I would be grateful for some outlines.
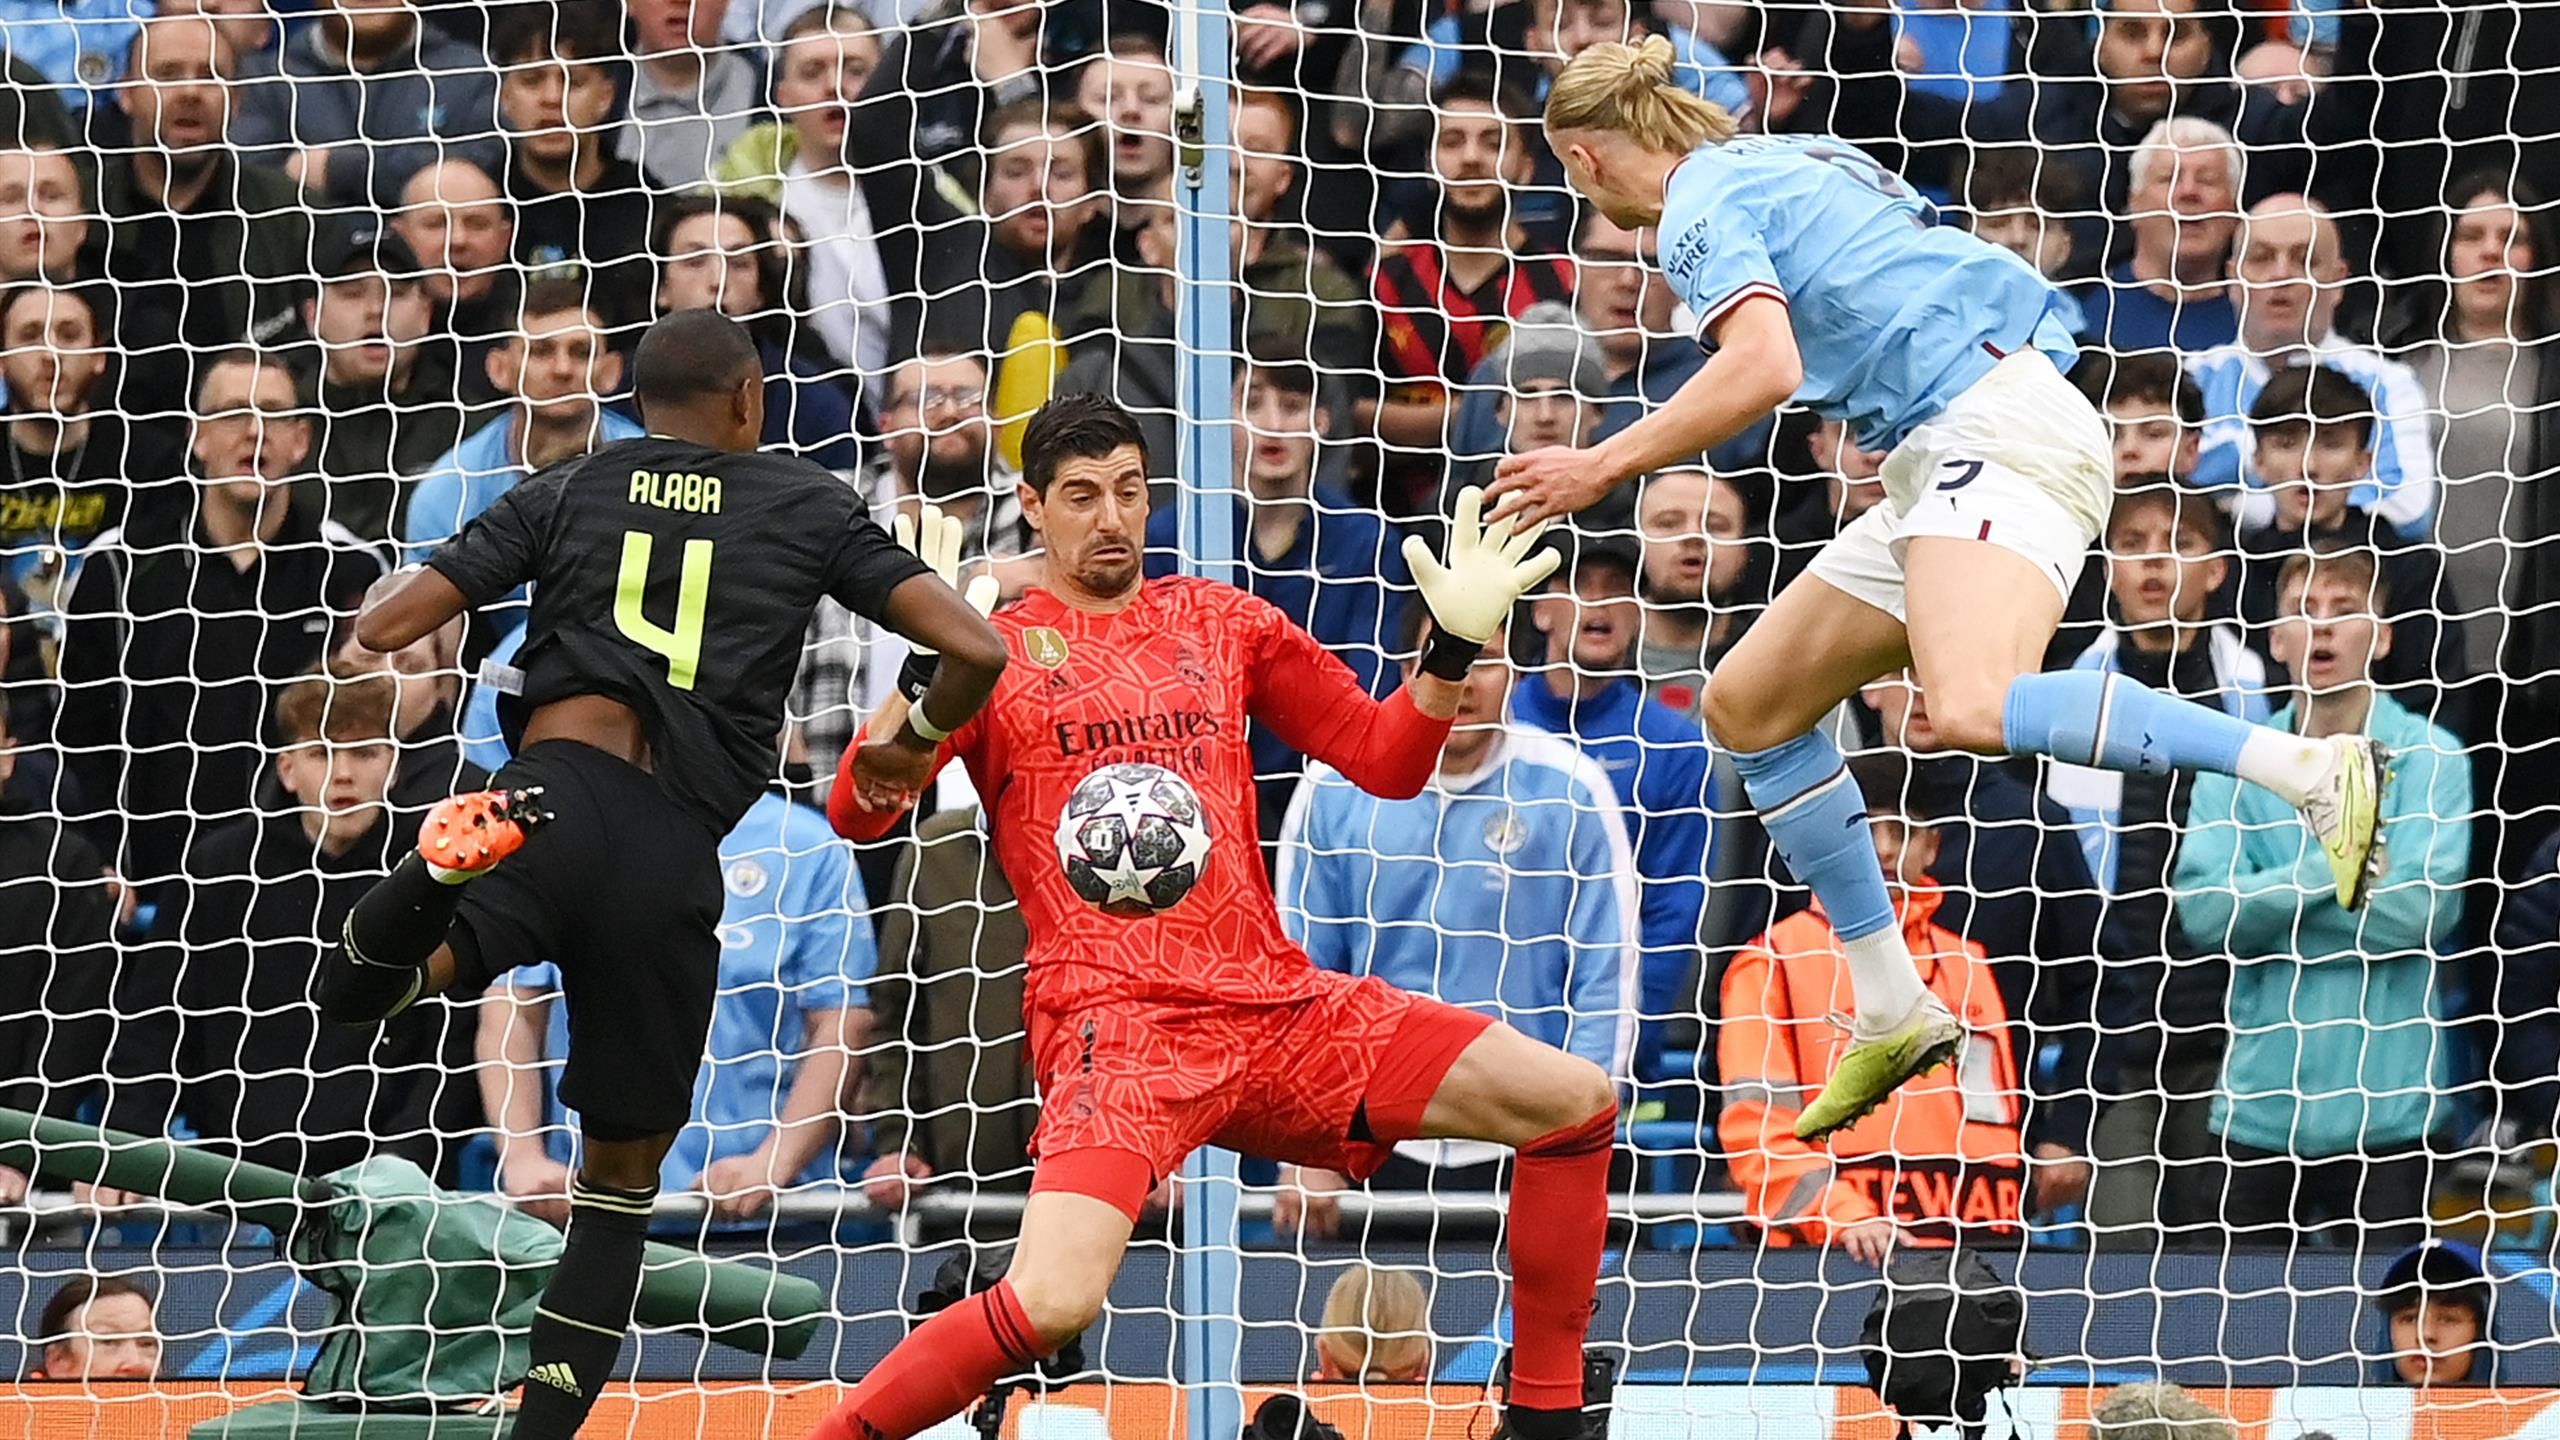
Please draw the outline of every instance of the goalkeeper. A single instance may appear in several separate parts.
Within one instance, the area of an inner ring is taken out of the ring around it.
[[[1047,551],[1047,582],[993,617],[1011,661],[985,711],[947,733],[892,698],[843,761],[829,804],[837,829],[857,840],[882,834],[941,764],[959,758],[988,802],[999,862],[1018,894],[1029,936],[1026,1024],[1044,1109],[1031,1146],[1037,1166],[1014,1260],[1003,1282],[933,1316],[878,1365],[816,1430],[817,1440],[904,1440],[951,1416],[1085,1329],[1099,1313],[1145,1198],[1195,1148],[1208,1143],[1365,1178],[1407,1138],[1474,1138],[1519,1149],[1511,1222],[1516,1346],[1505,1433],[1531,1440],[1567,1440],[1582,1432],[1582,1352],[1603,1246],[1616,1095],[1602,1069],[1477,1015],[1384,984],[1319,971],[1283,934],[1259,849],[1248,719],[1380,796],[1413,797],[1432,778],[1470,667],[1520,597],[1555,568],[1553,553],[1530,556],[1538,531],[1479,525],[1479,496],[1461,494],[1445,567],[1413,540],[1405,552],[1437,625],[1412,682],[1383,701],[1371,700],[1346,665],[1268,603],[1229,585],[1192,577],[1141,577],[1150,467],[1136,420],[1106,399],[1070,394],[1043,407],[1026,429],[1021,500]],[[1138,921],[1108,917],[1073,894],[1049,837],[1073,788],[1099,767],[1133,760],[1181,772],[1202,797],[1213,845],[1194,891],[1165,912]],[[957,576],[956,524],[926,515],[920,549],[947,580]],[[928,661],[902,676],[907,694],[932,673]]]

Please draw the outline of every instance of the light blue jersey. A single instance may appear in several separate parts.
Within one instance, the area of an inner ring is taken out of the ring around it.
[[[661,1167],[661,1189],[673,1193],[690,1189],[703,1170],[717,1160],[751,1152],[769,1135],[792,1085],[811,1013],[867,1006],[867,985],[877,970],[877,952],[867,904],[851,851],[821,815],[768,791],[719,844],[724,896],[719,984],[705,1057],[696,1082],[693,1113]],[[557,968],[545,962],[515,970],[504,982],[529,995],[558,991]],[[566,1009],[554,1004],[544,1054],[555,1062],[567,1052]],[[832,1145],[812,1160],[800,1182],[830,1178],[838,1168]],[[549,1138],[554,1158],[570,1160],[569,1135],[556,1129]],[[553,1121],[575,1123],[554,1101]]]
[[[1845,421],[1865,448],[1888,451],[1913,429],[1935,417],[2007,354],[2034,347],[2067,372],[2078,355],[2063,294],[2014,254],[1962,231],[1934,224],[1926,203],[1895,174],[1848,142],[1819,136],[1745,136],[1695,149],[1669,176],[1659,232],[1663,269],[1697,318],[1699,343],[1711,346],[1710,328],[1743,299],[1761,293],[1786,301],[1805,376],[1794,398],[1826,418]]]

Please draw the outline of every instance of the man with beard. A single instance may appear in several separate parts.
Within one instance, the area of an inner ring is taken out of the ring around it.
[[[274,690],[321,659],[334,624],[384,571],[384,557],[335,523],[295,503],[292,483],[312,450],[312,428],[290,375],[277,360],[235,349],[209,360],[195,405],[192,502],[139,506],[123,527],[100,535],[83,562],[68,604],[60,658],[62,699],[56,734],[91,815],[82,818],[94,843],[140,885],[173,877],[204,816],[246,811],[267,758],[266,728]]]
[[[319,230],[325,229],[291,180],[243,161],[226,148],[236,59],[211,20],[190,15],[149,21],[133,49],[120,97],[133,126],[134,149],[106,154],[100,160],[98,199],[109,237],[105,270],[122,300],[117,344],[126,356],[120,409],[149,413],[171,410],[171,397],[191,391],[189,355],[218,352],[246,341],[270,345],[292,328]]]
[[[1344,665],[1272,606],[1210,579],[1142,576],[1150,465],[1135,419],[1097,395],[1061,395],[1034,415],[1024,437],[1024,506],[1051,553],[1044,584],[994,615],[1011,665],[985,710],[924,735],[903,698],[892,698],[839,771],[828,809],[838,833],[861,840],[883,835],[945,762],[960,760],[987,797],[998,862],[1019,894],[1030,941],[1026,1010],[1044,1112],[1033,1139],[1037,1167],[1008,1276],[914,1329],[810,1434],[812,1440],[905,1440],[964,1410],[999,1376],[1022,1373],[1098,1318],[1147,1197],[1202,1143],[1367,1178],[1404,1138],[1485,1139],[1519,1151],[1508,1218],[1515,1349],[1502,1432],[1519,1440],[1566,1440],[1583,1432],[1583,1346],[1607,1230],[1606,1196],[1618,1097],[1604,1070],[1491,1020],[1386,984],[1319,971],[1285,935],[1255,844],[1248,716],[1380,798],[1412,798],[1430,784],[1471,669],[1522,593],[1555,568],[1553,556],[1530,557],[1540,532],[1479,525],[1477,495],[1462,500],[1443,560],[1409,541],[1407,556],[1435,625],[1410,682],[1385,701],[1370,700]],[[1209,832],[1195,887],[1181,905],[1134,924],[1078,899],[1048,837],[1053,818],[1098,765],[1143,758],[1187,771]]]
[[[961,524],[963,562],[988,562],[1012,592],[1025,582],[1027,534],[1016,476],[995,453],[987,412],[987,373],[982,359],[962,349],[932,346],[891,374],[883,421],[886,457],[862,481],[874,519],[886,528],[928,502]],[[907,649],[896,635],[862,623],[843,606],[825,600],[814,616],[789,709],[813,774],[830,775],[862,720],[886,699]],[[867,848],[862,856],[869,893],[886,894],[895,857],[884,848]]]
[[[303,303],[303,321],[320,349],[318,407],[322,431],[317,477],[301,481],[298,499],[370,541],[387,540],[406,477],[423,469],[487,415],[457,402],[449,351],[422,343],[432,325],[432,308],[415,254],[394,230],[370,227],[350,237],[339,256],[327,261],[315,296]]]
[[[332,10],[292,36],[278,60],[278,79],[252,87],[241,108],[233,137],[259,168],[280,168],[319,204],[335,206],[389,205],[414,172],[440,159],[467,159],[492,172],[504,161],[504,144],[496,106],[496,75],[480,52],[421,27],[416,6],[394,0],[337,0]]]
[[[1391,513],[1430,508],[1440,491],[1453,408],[1450,396],[1508,330],[1509,322],[1539,301],[1570,302],[1575,278],[1573,264],[1563,256],[1537,255],[1512,215],[1512,188],[1528,179],[1527,135],[1516,132],[1513,103],[1480,77],[1462,74],[1440,99],[1432,167],[1439,187],[1435,234],[1387,248],[1373,269],[1370,288],[1383,317],[1380,363],[1388,391],[1375,410],[1375,431],[1388,448],[1380,499]]]

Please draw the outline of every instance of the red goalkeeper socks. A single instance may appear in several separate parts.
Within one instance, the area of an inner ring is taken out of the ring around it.
[[[905,1440],[960,1412],[983,1396],[998,1378],[1030,1372],[1045,1353],[1009,1283],[1000,1283],[933,1316],[895,1347],[810,1434],[807,1440]]]
[[[1521,1409],[1579,1415],[1583,1402],[1583,1354],[1606,1236],[1608,1177],[1617,1116],[1614,1108],[1537,1139],[1519,1149],[1508,1217],[1509,1255],[1513,1277],[1514,1345],[1509,1403],[1516,1419]]]

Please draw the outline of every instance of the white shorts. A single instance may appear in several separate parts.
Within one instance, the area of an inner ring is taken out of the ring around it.
[[[1904,546],[1914,535],[1958,538],[1993,543],[2029,559],[2068,600],[2114,499],[2112,449],[2104,420],[2040,351],[2008,355],[1937,417],[1908,433],[1881,467],[1887,497],[1848,526],[1813,559],[1808,570],[1833,586],[1904,621]]]

